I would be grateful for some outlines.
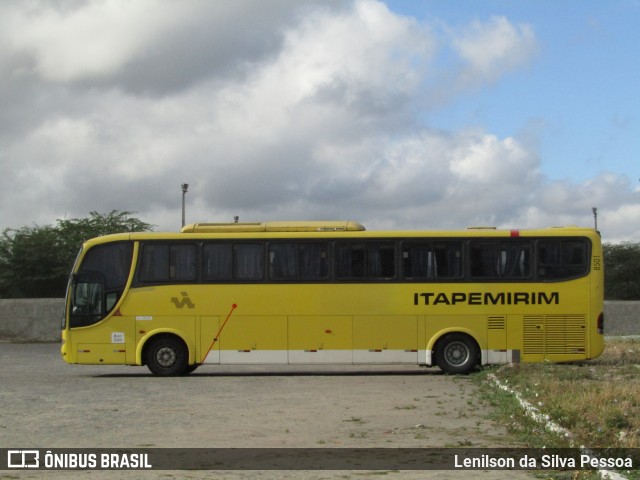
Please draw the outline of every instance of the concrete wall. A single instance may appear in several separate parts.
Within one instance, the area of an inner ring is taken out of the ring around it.
[[[0,299],[0,341],[35,342],[52,342],[60,340],[60,329],[64,308],[64,299]],[[640,335],[640,301],[607,301],[605,305],[605,335]]]
[[[640,301],[605,301],[605,334],[610,336],[633,335],[640,335]]]
[[[24,342],[51,342],[60,340],[62,319],[64,312],[64,299],[0,299],[0,340]]]

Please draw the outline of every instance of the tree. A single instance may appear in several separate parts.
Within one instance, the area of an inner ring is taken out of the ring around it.
[[[5,229],[0,240],[0,298],[17,298],[60,297],[64,296],[70,270],[82,243],[91,238],[113,233],[144,231],[151,230],[151,225],[131,216],[132,212],[114,210],[107,214],[91,212],[89,218],[75,219],[58,219],[56,225],[25,227],[17,229]]]
[[[604,244],[605,290],[605,298],[608,300],[640,300],[640,243],[625,242],[618,244]]]
[[[67,272],[69,272],[81,245],[88,239],[115,233],[130,232],[139,232],[151,230],[153,226],[138,219],[130,216],[135,212],[113,210],[107,214],[101,214],[92,210],[89,217],[80,219],[58,219],[56,229],[60,238],[61,244],[62,255],[69,265]]]
[[[58,238],[54,228],[50,226],[43,227],[24,227],[17,230],[5,230],[1,241],[0,280],[0,291],[3,297],[15,298],[24,297],[60,297],[59,285],[64,283],[68,273],[64,274],[61,270],[59,253],[57,248]]]

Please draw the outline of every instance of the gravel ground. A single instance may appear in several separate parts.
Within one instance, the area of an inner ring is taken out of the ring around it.
[[[145,367],[87,366],[68,365],[60,358],[58,344],[22,344],[0,343],[0,448],[108,448],[112,447],[143,448],[263,448],[268,447],[289,448],[496,447],[516,447],[504,428],[485,418],[488,412],[469,376],[444,376],[436,369],[391,366],[203,366],[188,377],[162,378],[151,376]],[[463,472],[457,471],[181,471],[128,472],[108,471],[79,472],[20,471],[0,471],[0,478],[140,478],[181,479],[216,478],[359,479],[377,477],[409,479],[477,477],[482,478],[534,478],[533,473],[518,471]]]

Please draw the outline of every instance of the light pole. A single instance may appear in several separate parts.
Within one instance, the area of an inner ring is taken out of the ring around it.
[[[598,230],[597,217],[597,208],[595,207],[593,207],[592,210],[594,218],[595,225],[595,229],[596,231]]]
[[[187,183],[183,183],[181,186],[182,190],[182,227],[186,226],[185,225],[185,197],[188,190],[189,185]]]

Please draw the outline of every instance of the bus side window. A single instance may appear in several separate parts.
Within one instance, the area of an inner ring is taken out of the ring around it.
[[[296,280],[298,277],[298,245],[291,243],[274,243],[269,245],[269,275],[272,280]]]
[[[395,247],[394,243],[367,244],[367,276],[370,278],[389,279],[395,277]]]
[[[160,281],[165,281],[169,279],[169,246],[165,244],[145,244],[142,251],[139,277],[141,281],[147,282]]]
[[[559,241],[549,240],[541,240],[538,242],[537,249],[538,275],[543,278],[553,278],[558,276],[558,271],[560,263],[560,254],[561,250]]]
[[[403,276],[408,279],[419,279],[434,278],[436,271],[436,257],[432,249],[431,244],[405,243],[402,250],[402,254]]]
[[[212,243],[210,244],[204,244],[202,249],[203,263],[203,279],[206,281],[230,281],[232,278],[232,248],[231,244],[226,244]]]
[[[239,243],[234,245],[234,278],[238,280],[255,281],[264,279],[263,253],[264,249],[262,244]]]
[[[300,262],[300,276],[301,280],[323,280],[327,279],[329,274],[328,243],[301,243],[299,252]]]
[[[195,281],[197,272],[196,265],[196,246],[192,244],[156,244],[151,243],[143,245],[142,257],[139,277],[141,281],[145,282],[190,281]]]
[[[586,273],[588,264],[587,259],[587,251],[585,242],[581,241],[565,241],[563,244],[563,262],[565,274],[568,276],[578,275]]]
[[[469,256],[470,270],[471,277],[482,278],[496,278],[499,276],[500,262],[500,258],[498,254],[498,242],[493,242],[486,241],[482,242],[470,242]]]
[[[461,276],[462,272],[462,243],[455,241],[447,241],[449,242],[436,243],[433,245],[434,265],[434,276],[440,278],[457,278]]]
[[[461,242],[455,241],[439,241],[434,243],[416,243],[404,242],[402,250],[402,265],[404,278],[409,279],[451,279],[460,278],[462,274],[462,246]]]
[[[499,273],[502,278],[517,279],[522,279],[530,277],[531,273],[531,245],[527,242],[519,242],[515,243],[507,242],[503,242],[501,246],[499,265]]]
[[[366,257],[364,244],[357,244],[346,243],[336,245],[337,275],[339,279],[357,279],[365,277],[365,261]]]
[[[197,273],[196,260],[197,256],[196,255],[197,249],[195,245],[189,244],[181,245],[177,244],[175,245],[170,245],[170,280],[175,281],[182,281],[187,282],[196,280]]]
[[[540,278],[555,279],[569,278],[585,274],[588,270],[587,252],[586,243],[580,240],[539,240],[537,250],[538,258],[538,274]]]

